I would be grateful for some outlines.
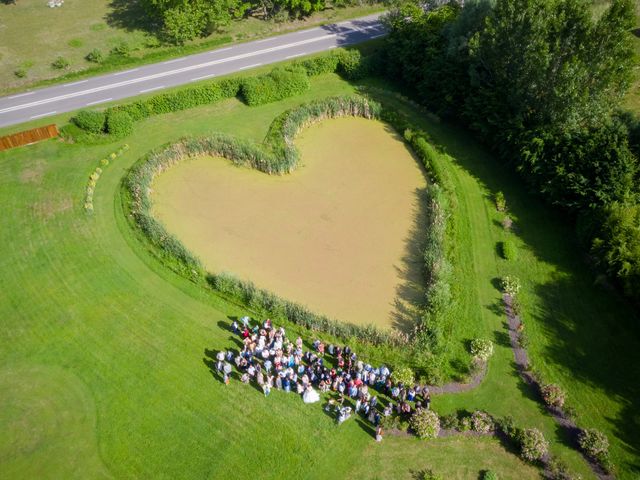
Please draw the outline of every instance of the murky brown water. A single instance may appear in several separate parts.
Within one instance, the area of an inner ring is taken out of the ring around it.
[[[319,312],[341,320],[362,324],[372,323],[381,326],[400,325],[412,315],[405,308],[420,294],[421,266],[418,230],[422,222],[420,195],[426,185],[424,173],[403,142],[382,123],[358,118],[344,118],[326,121],[303,132],[296,142],[302,154],[302,165],[291,176],[270,176],[254,170],[234,166],[225,159],[205,157],[188,160],[158,177],[154,184],[154,214],[196,254],[210,271],[228,271],[288,299],[300,302]]]

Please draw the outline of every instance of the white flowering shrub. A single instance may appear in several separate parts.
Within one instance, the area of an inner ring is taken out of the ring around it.
[[[471,341],[470,346],[470,352],[474,357],[479,359],[485,362],[492,356],[494,349],[493,344],[489,339],[476,338]]]

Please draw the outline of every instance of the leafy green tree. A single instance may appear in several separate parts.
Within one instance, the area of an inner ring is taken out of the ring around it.
[[[149,14],[161,19],[164,26],[164,32],[174,43],[182,43],[207,33],[214,32],[227,25],[235,18],[242,18],[251,4],[242,0],[143,0]]]
[[[602,268],[610,275],[619,279],[626,293],[640,299],[640,204],[627,205],[615,203],[604,209],[603,214],[604,218],[599,232],[593,242],[592,252]]]
[[[633,52],[628,33],[635,19],[631,0],[613,0],[611,6],[597,22],[592,19],[589,1],[580,0],[497,0],[495,7],[487,17],[484,28],[471,39],[469,46],[471,91],[467,98],[465,115],[469,123],[482,134],[496,141],[506,142],[506,146],[518,143],[520,132],[539,129],[549,125],[573,129],[591,123],[596,123],[618,103],[628,88],[633,64]]]

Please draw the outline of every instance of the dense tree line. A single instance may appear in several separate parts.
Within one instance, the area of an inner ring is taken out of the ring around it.
[[[425,4],[407,3],[395,7],[385,20],[390,31],[384,53],[388,74],[399,80],[431,109],[466,125],[497,153],[500,159],[518,170],[535,191],[581,220],[590,250],[599,266],[620,281],[627,293],[640,299],[640,180],[639,169],[640,121],[632,114],[619,112],[621,101],[631,83],[634,58],[630,32],[636,19],[632,0],[612,0],[608,9],[596,20],[588,0],[470,0],[463,6],[453,2],[425,8]]]
[[[278,19],[299,18],[321,10],[329,6],[327,0],[142,0],[149,15],[158,19],[163,26],[163,33],[170,40],[176,43],[181,43],[215,32],[229,24],[232,20],[242,18],[250,14],[263,19],[280,18]],[[357,0],[332,0],[331,6],[338,7],[356,3]]]

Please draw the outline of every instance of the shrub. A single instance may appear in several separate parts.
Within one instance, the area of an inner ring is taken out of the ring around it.
[[[520,281],[517,277],[509,276],[504,276],[500,281],[500,285],[503,292],[508,295],[512,297],[516,296],[519,291],[521,287]]]
[[[19,78],[23,78],[26,77],[27,73],[27,70],[21,66],[14,71],[14,75]]]
[[[476,432],[483,434],[487,434],[491,433],[494,429],[494,423],[493,419],[490,415],[485,412],[481,411],[475,411],[471,416],[471,429]]]
[[[396,383],[401,383],[404,385],[412,385],[414,382],[414,373],[410,368],[406,367],[399,367],[394,370],[391,376]]]
[[[384,429],[391,430],[396,430],[405,432],[408,428],[407,422],[403,420],[401,416],[394,414],[386,417],[382,417],[381,421],[381,425],[382,425]]]
[[[441,417],[440,422],[441,420],[441,428],[448,430],[459,430],[460,423],[457,414],[453,413]]]
[[[511,229],[513,225],[513,220],[508,215],[503,218],[502,223],[503,228],[507,231],[511,230]]]
[[[443,480],[442,476],[435,473],[431,469],[427,469],[427,470],[419,472],[417,476],[418,480]]]
[[[349,80],[357,80],[363,78],[368,73],[365,64],[364,60],[359,50],[353,49],[345,50],[347,49],[342,49],[335,52],[338,59],[338,65],[337,70],[343,77]]]
[[[444,381],[444,377],[442,372],[443,368],[443,356],[433,354],[427,351],[426,354],[420,363],[422,375],[421,380],[430,385],[441,385]]]
[[[586,455],[601,462],[608,458],[609,442],[607,436],[599,430],[593,429],[584,429],[579,433],[578,440],[580,447]]]
[[[530,462],[534,462],[542,459],[547,454],[549,445],[541,431],[535,428],[530,429],[526,429],[520,432],[519,439],[522,458]]]
[[[530,339],[528,335],[525,331],[521,331],[518,335],[518,343],[520,347],[526,349],[530,344]]]
[[[100,49],[95,48],[89,52],[85,57],[86,60],[90,62],[97,63],[101,63],[103,59],[103,55]]]
[[[54,69],[58,69],[59,70],[68,68],[70,64],[68,60],[61,56],[58,56],[51,65]]]
[[[494,349],[493,344],[489,339],[475,338],[470,343],[470,352],[474,357],[478,358],[483,361],[487,361],[492,355]]]
[[[437,438],[440,430],[440,418],[433,410],[420,409],[412,415],[409,421],[410,426],[419,438],[426,439],[433,438]]]
[[[506,436],[512,440],[516,440],[517,435],[518,433],[518,429],[512,416],[506,416],[500,418],[495,421],[495,423],[498,429],[503,432]]]
[[[517,257],[517,250],[514,243],[509,239],[500,242],[500,251],[501,255],[504,259],[508,261],[514,261]]]
[[[559,459],[555,457],[551,457],[547,463],[547,469],[549,476],[550,480],[580,480],[583,478],[579,475],[573,474],[569,469],[567,465]]]
[[[133,122],[130,115],[127,112],[115,110],[109,112],[106,118],[106,129],[109,134],[118,137],[123,137],[129,135],[133,129]]]
[[[121,41],[109,51],[113,55],[121,56],[125,57],[129,55],[131,50],[131,49],[129,45],[126,41]]]
[[[459,430],[462,432],[470,431],[472,427],[471,422],[471,417],[467,415],[464,415],[459,421]]]
[[[499,477],[498,476],[495,472],[488,470],[483,472],[482,480],[498,480]]]
[[[303,68],[309,76],[314,76],[322,74],[335,72],[338,67],[339,57],[334,54],[329,55],[324,55],[300,61],[294,63],[295,66]]]
[[[268,74],[254,77],[247,78],[243,83],[241,89],[241,94],[244,100],[248,105],[253,106],[269,103],[303,93],[311,87],[305,70],[301,68],[293,68],[288,70],[277,68]]]
[[[552,407],[562,408],[565,402],[566,398],[566,394],[558,385],[554,384],[548,384],[541,387],[541,393],[544,401],[547,406]]]
[[[82,110],[73,118],[73,122],[79,127],[89,132],[98,134],[104,132],[105,128],[106,116],[104,112],[92,110]]]
[[[505,212],[506,210],[506,200],[504,195],[502,191],[498,191],[495,195],[495,202],[496,210],[500,212]]]

